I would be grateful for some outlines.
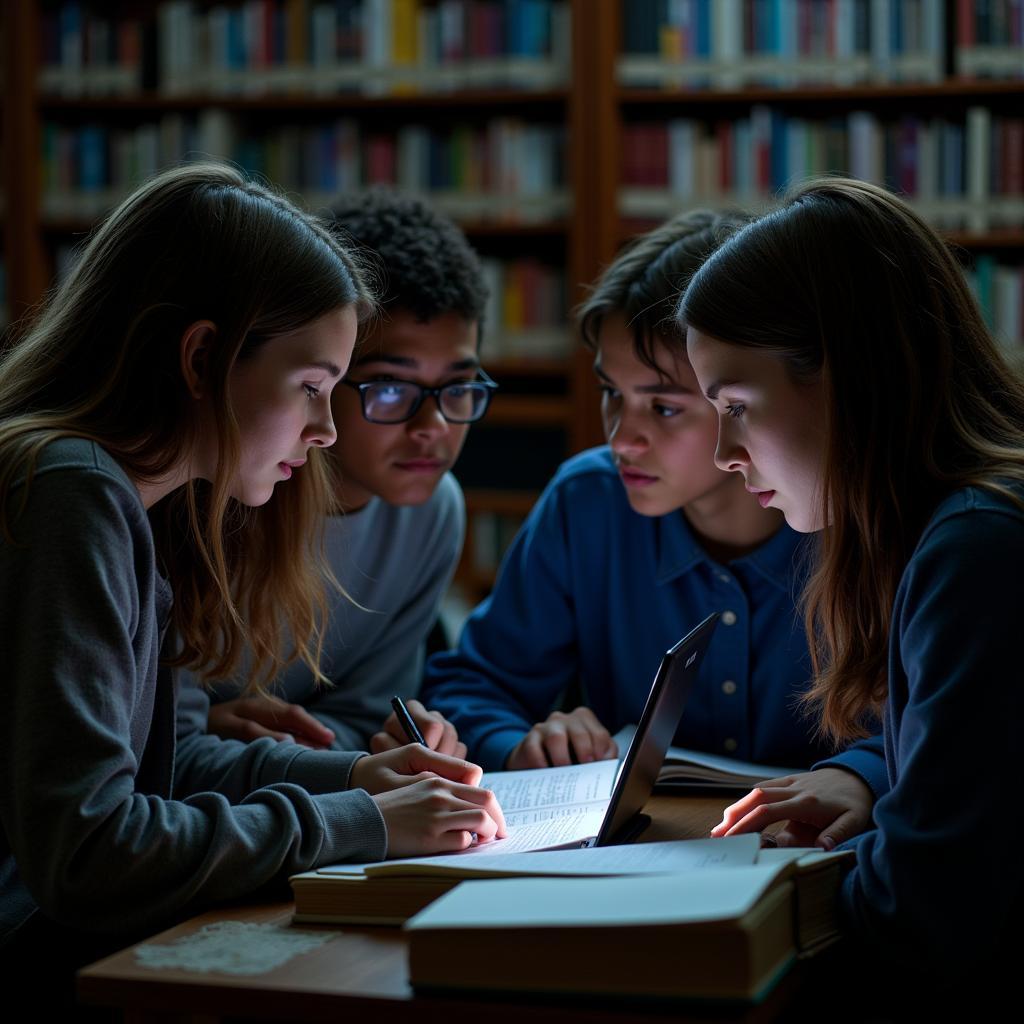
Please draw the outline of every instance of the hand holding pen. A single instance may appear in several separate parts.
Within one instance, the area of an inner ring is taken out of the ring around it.
[[[426,747],[428,745],[401,698],[397,695],[392,697],[390,702],[401,728],[410,743],[417,743]]]
[[[371,794],[384,818],[388,836],[388,857],[436,852],[451,852],[507,835],[503,813],[492,791],[478,787],[483,773],[477,765],[433,750],[427,745],[409,709],[396,696],[394,720],[405,724],[407,742],[390,750],[360,759],[353,765],[349,782],[350,788],[361,788]]]
[[[370,749],[373,753],[379,753],[412,743],[419,743],[428,748],[459,758],[465,758],[467,753],[466,745],[460,742],[455,727],[438,712],[427,710],[420,701],[412,699],[404,703],[398,696],[391,700],[394,711],[383,723],[382,730],[371,738]],[[402,723],[398,707],[404,710],[406,723],[412,726],[412,731]]]

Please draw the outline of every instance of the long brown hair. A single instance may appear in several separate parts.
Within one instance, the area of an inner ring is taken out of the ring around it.
[[[322,451],[311,449],[305,470],[258,509],[245,508],[226,493],[239,457],[238,427],[228,396],[228,372],[272,337],[300,328],[339,308],[353,305],[361,316],[373,307],[352,256],[313,218],[227,165],[182,166],[158,175],[137,189],[90,235],[73,268],[24,335],[0,359],[0,523],[10,542],[20,506],[9,507],[7,498],[15,479],[27,474],[26,492],[39,451],[56,438],[78,436],[100,443],[136,480],[151,481],[165,477],[194,448],[196,424],[179,364],[180,339],[188,324],[209,319],[217,328],[204,376],[217,422],[220,469],[212,485],[197,480],[180,487],[150,510],[158,554],[174,593],[173,621],[178,647],[171,663],[188,666],[208,678],[230,675],[249,645],[251,685],[270,679],[286,660],[281,638],[292,638],[290,657],[301,656],[317,673],[325,602],[319,552],[322,520],[331,507],[332,488]]]
[[[893,604],[901,575],[939,499],[954,489],[974,485],[1014,497],[1005,484],[1024,480],[1024,387],[1008,366],[985,325],[956,260],[943,240],[907,205],[880,187],[834,177],[797,186],[781,207],[734,235],[696,274],[682,300],[679,317],[702,332],[731,344],[771,351],[784,360],[795,381],[821,380],[828,408],[820,510],[822,530],[817,566],[805,592],[805,612],[816,677],[806,700],[822,712],[822,731],[837,741],[862,734],[888,693],[886,662]]]

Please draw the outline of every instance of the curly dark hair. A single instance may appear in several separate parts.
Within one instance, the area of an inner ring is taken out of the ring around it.
[[[449,313],[455,313],[472,322],[482,321],[488,294],[479,258],[455,223],[420,199],[383,188],[376,188],[340,198],[330,209],[329,228],[342,240],[367,250],[365,257],[376,265],[378,297],[384,311],[406,310],[423,323]]]

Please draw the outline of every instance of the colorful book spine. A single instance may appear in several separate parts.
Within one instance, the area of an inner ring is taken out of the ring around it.
[[[568,0],[373,0],[238,0],[232,3],[201,4],[192,0],[167,0],[149,9],[125,4],[130,16],[118,17],[107,13],[104,5],[71,1],[41,10],[40,92],[45,95],[91,95],[132,94],[151,89],[170,96],[364,93],[374,95],[476,88],[548,89],[565,85],[569,66]]]
[[[571,340],[567,327],[566,282],[564,270],[533,259],[498,260],[489,258],[482,261],[489,290],[489,303],[485,316],[486,349],[488,357],[511,361],[535,358],[562,358],[570,352]]]
[[[938,81],[945,75],[945,19],[941,0],[703,0],[622,0],[622,53],[618,71],[620,83],[627,87],[669,87],[689,89],[733,89],[748,86],[783,87],[829,83],[845,85],[863,82]]]
[[[565,181],[564,130],[562,125],[529,123],[511,118],[496,119],[487,124],[429,128],[412,125],[393,130],[368,127],[350,118],[312,126],[279,126],[262,133],[240,133],[234,117],[213,106],[196,115],[174,114],[130,129],[112,125],[68,125],[47,121],[42,129],[43,211],[49,218],[93,218],[108,209],[143,178],[165,167],[191,158],[228,159],[288,190],[304,194],[313,209],[327,205],[340,191],[375,184],[394,185],[425,196],[460,220],[539,224],[567,216],[569,204]]]
[[[757,106],[747,118],[711,123],[683,118],[658,123],[630,122],[624,126],[620,212],[629,217],[663,217],[684,206],[736,204],[758,210],[793,182],[829,173],[839,173],[882,184],[904,195],[938,228],[976,232],[1024,227],[1024,118],[999,116],[982,107],[971,108],[963,121],[908,116],[884,120],[864,110],[825,120],[811,120],[790,116],[779,109]]]
[[[990,254],[984,254],[977,257],[973,266],[966,270],[966,276],[987,325],[1017,369],[1024,370],[1024,265],[1019,263],[1015,265],[1003,263]]]
[[[954,57],[954,67],[958,74],[967,77],[992,78],[1024,78],[1024,0],[986,0],[980,3],[973,0],[957,0]]]

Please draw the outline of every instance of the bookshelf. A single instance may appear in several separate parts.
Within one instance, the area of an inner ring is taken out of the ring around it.
[[[591,280],[601,266],[578,202],[584,167],[569,153],[568,136],[593,123],[588,83],[571,55],[591,49],[585,0],[229,0],[225,2],[0,0],[5,21],[3,121],[11,126],[4,139],[3,193],[14,198],[18,216],[4,221],[4,252],[26,257],[9,266],[11,315],[17,322],[39,301],[97,219],[144,176],[191,153],[228,158],[280,185],[315,212],[346,189],[383,181],[423,195],[458,220],[482,256],[492,295],[484,336],[485,363],[503,385],[485,422],[476,428],[460,469],[472,516],[523,516],[558,460],[600,438],[592,401],[588,359],[575,351],[568,311],[582,296],[574,282]],[[511,463],[518,502],[510,514],[500,491],[502,463]],[[475,576],[474,598],[488,588],[490,575]]]
[[[459,472],[467,492],[471,539],[462,571],[475,598],[487,588],[493,570],[472,549],[475,525],[499,547],[558,461],[601,439],[599,400],[586,353],[575,344],[568,313],[626,240],[684,206],[734,204],[760,210],[787,180],[818,170],[856,172],[905,189],[957,247],[989,318],[1009,346],[1020,347],[1024,254],[1024,30],[1017,0],[439,0],[116,0],[110,3],[0,0],[3,45],[1,264],[6,270],[8,316],[15,321],[33,307],[96,217],[140,174],[188,152],[229,156],[320,208],[340,189],[384,179],[423,193],[458,219],[484,259],[493,294],[483,346],[488,369],[503,385],[486,420],[471,431]]]
[[[696,206],[735,206],[759,212],[791,181],[826,173],[842,173],[871,180],[901,192],[955,247],[991,328],[1018,360],[1024,346],[1024,27],[1020,4],[1006,0],[926,2],[919,0],[721,0],[712,5],[689,0],[639,0],[624,6],[615,61],[605,72],[616,84],[604,117],[618,125],[622,155],[616,203],[622,242],[679,209]]]
[[[5,256],[6,229],[4,216],[5,212],[5,196],[3,186],[3,171],[6,166],[4,151],[3,122],[3,109],[0,105],[0,345],[5,334],[8,318],[7,274]],[[5,88],[7,83],[6,76],[5,53],[0,50],[0,82]],[[4,11],[0,8],[0,38],[3,38],[5,26],[3,18]]]

